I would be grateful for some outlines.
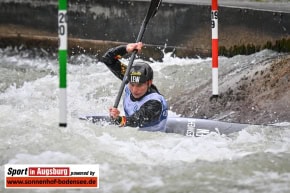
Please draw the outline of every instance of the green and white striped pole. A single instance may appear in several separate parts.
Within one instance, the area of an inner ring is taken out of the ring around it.
[[[60,91],[59,100],[60,104],[59,105],[60,109],[59,124],[60,127],[66,127],[67,125],[67,108],[66,83],[66,75],[67,55],[67,0],[58,0],[59,5],[58,18],[58,25],[59,45],[58,55],[59,63],[59,87]]]

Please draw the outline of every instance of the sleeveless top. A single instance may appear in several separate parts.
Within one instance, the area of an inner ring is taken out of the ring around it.
[[[155,121],[145,125],[139,126],[139,130],[146,131],[160,131],[165,132],[168,113],[168,109],[166,101],[164,97],[158,93],[151,93],[145,96],[139,101],[132,101],[130,97],[131,92],[130,91],[127,84],[126,84],[125,89],[125,95],[123,103],[125,114],[126,116],[130,116],[134,114],[137,110],[138,111],[143,104],[150,100],[156,100],[161,102],[162,106],[162,112],[158,120]]]

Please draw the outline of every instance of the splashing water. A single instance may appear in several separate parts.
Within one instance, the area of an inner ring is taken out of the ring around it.
[[[58,90],[58,64],[56,58],[34,56],[28,51],[21,52],[8,48],[0,50],[0,81],[0,137],[1,173],[4,173],[4,164],[100,164],[100,188],[97,192],[161,192],[255,192],[290,192],[290,136],[289,125],[282,128],[271,126],[264,127],[252,126],[240,132],[226,136],[213,133],[199,138],[191,138],[173,134],[142,132],[132,128],[121,128],[110,125],[96,125],[77,119],[80,114],[106,114],[109,108],[113,103],[121,82],[111,74],[104,64],[96,61],[94,57],[83,55],[71,57],[68,66],[68,86],[67,90],[68,106],[68,128],[58,128],[59,105]],[[155,81],[162,93],[169,97],[179,90],[186,89],[187,84],[191,84],[193,77],[197,85],[203,82],[205,76],[211,76],[211,59],[196,59],[176,58],[166,54],[162,62],[152,61],[152,67],[155,72]],[[242,73],[243,64],[248,63],[252,60],[258,60],[277,53],[263,51],[252,56],[243,56],[231,58],[219,58],[223,66],[222,73],[231,73],[236,70]],[[32,190],[20,190],[24,192],[93,192],[97,190],[73,190],[36,189]],[[1,192],[18,192],[19,190],[4,189],[4,175],[0,175]]]

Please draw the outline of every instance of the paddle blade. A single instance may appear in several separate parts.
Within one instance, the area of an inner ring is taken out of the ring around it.
[[[162,1],[163,0],[151,0],[150,6],[145,19],[145,23],[147,23],[157,12],[160,5]]]

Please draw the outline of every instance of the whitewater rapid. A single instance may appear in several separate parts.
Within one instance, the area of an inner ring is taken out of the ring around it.
[[[232,192],[244,193],[251,192],[274,192],[285,193],[290,191],[290,125],[282,128],[271,126],[264,127],[252,126],[240,132],[226,136],[213,133],[202,137],[194,138],[173,134],[142,132],[132,128],[121,128],[110,125],[96,125],[78,119],[79,115],[88,114],[106,114],[109,107],[113,104],[121,82],[100,62],[93,56],[85,55],[72,56],[69,60],[68,67],[67,84],[68,128],[58,128],[59,116],[58,62],[55,56],[49,56],[46,52],[29,50],[21,51],[12,48],[0,49],[0,132],[1,192],[19,192],[19,190],[4,189],[4,164],[100,164],[100,188],[97,192],[155,192]],[[211,70],[211,58],[201,59],[177,58],[166,53],[162,62],[151,60],[155,75],[154,81],[164,95],[168,98],[180,89],[186,89],[187,84],[193,84],[197,86],[205,81],[205,76],[210,78]],[[220,57],[221,73],[242,72],[243,64],[277,53],[269,51],[263,51],[254,55],[231,58]],[[21,190],[21,192],[93,192],[97,190],[76,190],[35,189],[31,190]],[[170,115],[179,116],[174,112],[170,111]]]

